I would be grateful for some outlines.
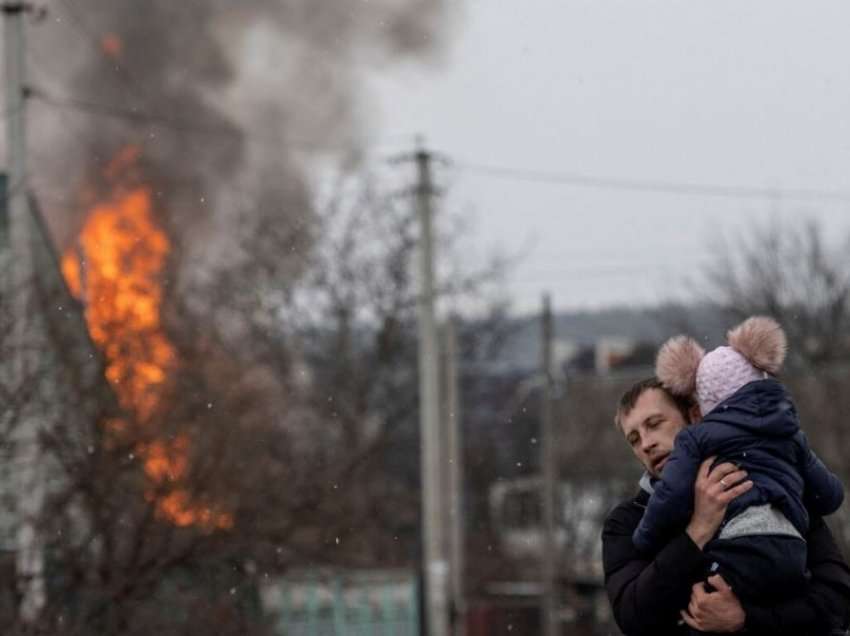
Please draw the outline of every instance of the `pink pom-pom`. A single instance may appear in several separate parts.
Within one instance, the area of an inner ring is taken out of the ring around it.
[[[686,336],[677,336],[668,340],[660,349],[656,361],[656,376],[666,388],[676,395],[691,395],[695,392],[697,371],[700,363],[705,353],[696,341]]]
[[[728,333],[727,338],[730,346],[744,356],[755,367],[774,375],[779,372],[785,359],[787,351],[787,341],[786,334],[778,323],[773,318],[762,316],[756,316],[748,319]]]

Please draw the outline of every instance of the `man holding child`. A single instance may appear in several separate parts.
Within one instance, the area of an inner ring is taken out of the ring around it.
[[[692,341],[672,339],[659,354],[659,378],[639,382],[621,397],[615,422],[645,470],[637,497],[616,507],[606,518],[602,539],[606,585],[617,623],[627,636],[688,634],[692,632],[815,635],[844,634],[850,619],[850,571],[821,515],[829,514],[842,502],[843,490],[839,482],[811,452],[797,422],[796,410],[784,387],[772,377],[784,357],[784,333],[772,320],[752,318],[730,333],[730,344],[706,354]]]

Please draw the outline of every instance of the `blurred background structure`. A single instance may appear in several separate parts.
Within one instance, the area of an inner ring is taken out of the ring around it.
[[[191,0],[59,0],[45,5],[7,0],[3,4],[5,167],[0,186],[0,625],[3,634],[214,634],[597,635],[616,633],[602,585],[600,530],[608,509],[636,491],[639,468],[612,422],[617,399],[630,384],[651,374],[657,345],[679,331],[718,345],[728,327],[756,312],[776,316],[791,338],[786,375],[810,441],[829,466],[847,482],[850,340],[850,155],[845,25],[850,9],[834,1],[816,15],[787,3],[714,3],[701,7],[533,1],[520,5],[438,0]],[[845,552],[850,545],[848,506],[828,520]]]

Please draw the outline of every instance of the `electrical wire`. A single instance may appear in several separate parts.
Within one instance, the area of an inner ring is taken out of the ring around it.
[[[850,202],[850,192],[810,189],[764,188],[755,187],[662,180],[645,180],[622,177],[605,177],[586,174],[524,169],[464,162],[453,162],[454,166],[463,171],[493,178],[534,183],[571,186],[616,191],[624,191],[692,196],[701,196],[740,199],[773,199],[824,200]]]

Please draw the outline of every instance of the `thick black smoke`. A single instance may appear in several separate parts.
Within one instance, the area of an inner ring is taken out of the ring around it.
[[[360,109],[366,68],[440,53],[451,21],[449,0],[61,0],[51,5],[48,20],[30,28],[33,97],[31,170],[37,193],[41,189],[53,230],[62,244],[72,240],[86,211],[79,206],[79,194],[95,192],[103,185],[103,169],[121,148],[133,143],[141,148],[143,178],[156,185],[159,214],[176,244],[189,248],[192,238],[223,230],[246,209],[259,208],[296,220],[310,215],[309,173],[318,153],[333,154],[357,148],[365,122]]]

